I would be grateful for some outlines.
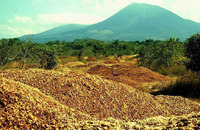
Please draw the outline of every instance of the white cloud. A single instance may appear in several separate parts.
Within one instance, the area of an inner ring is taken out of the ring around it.
[[[94,0],[83,0],[84,4],[85,3],[91,4],[94,3]]]
[[[13,28],[7,25],[0,25],[1,30],[0,31],[1,37],[0,38],[8,38],[21,36],[21,34],[17,28]]]
[[[22,27],[24,26],[18,27],[12,27],[8,26],[7,29],[8,31],[9,29],[9,34],[10,34],[17,37],[27,34],[33,34],[37,32],[32,28]]]
[[[45,0],[34,0],[32,1],[33,5],[39,4]]]
[[[128,5],[132,3],[144,3],[161,6],[162,7],[169,10],[178,15],[184,18],[194,20],[192,21],[200,22],[200,11],[199,7],[200,3],[200,0],[163,0],[122,0],[96,0],[96,4],[94,7],[100,11],[104,11],[104,15],[108,17],[114,14],[118,11],[122,9]],[[89,1],[89,0],[85,0],[85,1]],[[91,1],[95,1],[93,0],[91,0]],[[98,5],[99,3],[101,5]],[[100,7],[102,8],[97,8]],[[98,1],[98,4],[97,3]]]
[[[54,3],[58,2],[58,0],[32,0],[32,4],[35,6],[41,5],[41,4]]]
[[[191,1],[185,0],[177,0],[173,2],[172,2],[168,5],[165,7],[172,11],[184,18],[194,20],[192,21],[200,22],[200,15],[199,17],[200,12],[199,5],[200,5],[200,1],[198,0],[189,0]]]
[[[117,10],[118,11],[131,3],[133,3],[128,0],[126,1],[127,0],[120,1],[122,0],[113,0],[115,1],[111,0],[104,0],[103,3],[103,9],[104,9],[110,12],[115,12],[115,14]]]
[[[33,34],[38,33],[42,31],[44,31],[48,28],[42,28],[33,22],[32,20],[28,19],[24,18],[26,19],[22,19],[19,17],[15,17],[14,19],[10,20],[9,21],[10,24],[9,25],[7,24],[1,24],[0,27],[1,28],[0,33],[0,38],[6,38],[19,37],[23,35],[29,34]],[[30,23],[32,24],[29,24]]]
[[[12,31],[12,34],[19,35],[20,34],[18,30],[19,29],[9,27],[8,25],[7,28],[11,33]]]
[[[24,17],[16,15],[15,15],[13,19],[9,20],[10,23],[15,23],[28,24],[33,24],[34,23],[32,19],[29,17]]]
[[[92,24],[98,22],[100,22],[103,18],[96,16],[83,13],[75,14],[77,13],[67,12],[65,13],[49,14],[41,15],[43,14],[38,15],[38,23],[45,24],[63,24],[70,23],[87,24]]]
[[[87,4],[93,4],[93,9],[98,11],[100,11],[96,13],[99,14],[103,14],[104,17],[107,18],[116,13],[125,7],[131,4],[132,3],[147,3],[155,5],[164,5],[165,3],[165,1],[163,0],[156,0],[158,1],[152,0],[83,0],[89,3]]]
[[[54,2],[53,3],[58,1],[56,0],[50,0],[50,2]]]
[[[200,0],[155,0],[157,1],[153,0],[129,0],[131,1],[139,3],[146,3],[160,6],[171,11],[176,14],[186,19],[188,19],[198,22],[200,22],[200,14],[199,16],[200,12],[199,6],[200,4]]]
[[[184,18],[189,19],[200,22],[200,15],[199,17],[200,11],[199,7],[200,3],[200,0],[150,0],[81,0],[83,1],[75,0],[48,0],[51,3],[55,3],[63,2],[63,5],[66,5],[66,10],[64,10],[72,13],[67,15],[73,16],[71,21],[66,18],[61,18],[61,16],[57,16],[60,14],[46,14],[46,18],[47,17],[49,17],[47,15],[51,15],[59,19],[55,20],[50,20],[50,21],[59,23],[61,20],[63,24],[65,20],[67,23],[71,23],[75,21],[75,23],[81,23],[83,20],[83,24],[88,23],[93,23],[97,21],[100,21],[109,17],[122,9],[128,5],[132,3],[146,3],[160,6],[169,10]],[[81,12],[80,16],[83,16],[84,12],[87,13],[87,19],[91,14],[92,16],[90,17],[97,18],[97,20],[91,20],[91,22],[85,22],[87,21],[82,19],[84,18],[74,18],[78,16],[77,12]],[[40,4],[46,2],[45,0],[34,0],[36,4],[37,3]],[[75,8],[78,8],[75,10],[76,14],[71,11]],[[73,8],[70,7],[73,5]],[[43,14],[44,18],[45,16],[44,17],[45,14]],[[62,13],[65,14],[67,13]]]
[[[0,33],[9,36],[20,36],[25,34],[34,33],[38,33],[62,24],[74,23],[83,24],[91,24],[96,23],[108,18],[122,9],[133,2],[138,3],[146,3],[160,6],[169,10],[184,18],[193,20],[194,21],[200,22],[200,11],[199,7],[200,3],[200,0],[143,0],[80,0],[32,0],[33,5],[39,10],[41,14],[37,14],[31,17],[17,14],[4,25],[0,25]],[[43,5],[47,5],[47,9],[54,7],[56,7],[51,10],[40,11],[43,10],[39,8],[44,6]],[[46,14],[42,14],[44,11]]]
[[[94,4],[95,4],[95,8],[98,10],[102,10],[102,5],[97,1],[99,0],[96,0]]]

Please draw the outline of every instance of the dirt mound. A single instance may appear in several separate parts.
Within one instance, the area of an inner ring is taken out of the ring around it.
[[[167,77],[159,74],[148,69],[143,67],[134,67],[134,66],[130,64],[131,65],[113,65],[109,67],[110,66],[101,65],[97,65],[92,67],[87,71],[89,74],[98,75],[102,76],[107,79],[119,82],[135,87],[135,86],[146,82],[150,83],[155,82],[159,82],[170,81],[170,78]]]
[[[108,60],[103,62],[103,63],[108,64],[115,64],[120,62],[120,60],[118,59],[111,59],[113,60]]]
[[[29,70],[9,70],[3,71],[3,75],[7,78],[12,80],[19,81],[30,86],[37,88],[43,93],[54,98],[56,100],[65,105],[69,107],[88,114],[96,118],[101,119],[105,118],[112,117],[116,119],[128,120],[135,119],[144,119],[150,117],[162,115],[162,116],[179,115],[190,113],[193,111],[198,113],[200,110],[200,106],[196,103],[184,98],[180,97],[158,96],[155,97],[149,94],[145,93],[126,85],[119,83],[114,82],[100,78],[99,76],[95,76],[87,74],[80,74],[72,73],[64,74],[51,71],[35,69],[31,69]]]
[[[6,129],[10,128],[15,129],[32,129],[30,128],[39,129],[44,129],[63,128],[67,128],[71,125],[70,123],[76,122],[80,120],[87,120],[92,118],[89,115],[85,114],[61,104],[57,101],[53,99],[53,98],[42,93],[39,89],[31,87],[22,83],[3,78],[0,79],[1,84],[0,89],[0,129]]]
[[[164,117],[161,116],[149,118],[142,120],[136,120],[133,122],[127,123],[130,127],[128,128],[135,129],[178,129],[184,129],[182,130],[189,129],[196,129],[194,130],[200,129],[200,113],[193,113],[189,114],[180,116],[176,116]],[[133,124],[137,124],[138,125],[133,125]],[[132,128],[131,126],[132,123]]]
[[[200,129],[200,113],[193,113],[189,114],[180,116],[174,116],[166,117],[160,116],[149,118],[142,120],[135,120],[127,122],[122,120],[118,120],[111,118],[98,121],[92,121],[87,123],[83,128],[88,129],[88,128],[95,129],[130,129],[139,130],[143,129],[152,130],[165,130],[169,129],[182,130],[189,130],[193,129],[196,130]]]
[[[55,71],[59,71],[63,73],[68,73],[72,71],[72,70],[65,66],[66,65],[60,64],[54,68]]]
[[[75,61],[71,62],[70,61],[66,63],[65,62],[64,66],[69,67],[74,67],[80,65],[85,65],[85,64],[79,61]]]
[[[119,58],[122,60],[126,60],[136,58],[139,56],[136,54],[134,55],[124,55]]]

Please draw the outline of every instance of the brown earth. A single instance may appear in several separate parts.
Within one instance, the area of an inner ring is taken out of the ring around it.
[[[161,75],[146,68],[142,67],[137,67],[132,64],[122,63],[117,63],[119,64],[111,65],[112,66],[104,65],[97,65],[90,68],[87,72],[88,73],[94,75],[98,75],[106,79],[112,80],[118,82],[126,84],[133,87],[141,89],[140,88],[140,87],[145,85],[146,83],[151,84],[156,82],[160,83],[161,82],[171,82],[171,78]],[[148,91],[147,84],[146,88],[143,88],[144,91]]]
[[[55,71],[36,69],[22,70],[15,69],[11,70],[6,70],[2,72],[4,78],[2,78],[0,91],[1,93],[1,101],[0,118],[4,120],[1,120],[2,128],[6,128],[10,127],[14,128],[27,127],[25,126],[36,128],[51,127],[59,127],[61,126],[67,128],[70,126],[82,127],[87,126],[78,122],[78,126],[76,124],[78,120],[82,121],[93,120],[97,120],[97,124],[94,121],[89,123],[92,128],[96,126],[101,127],[107,126],[107,124],[100,122],[109,118],[113,118],[113,120],[121,120],[121,122],[125,122],[133,120],[146,119],[151,117],[160,116],[166,117],[174,115],[175,116],[179,116],[184,114],[188,114],[192,112],[200,112],[200,105],[197,103],[181,97],[161,96],[153,96],[147,93],[145,93],[127,85],[107,80],[95,75],[85,74],[79,74],[71,72],[65,74]],[[132,76],[132,72],[141,74],[141,77],[147,77],[146,79],[140,78],[138,74],[135,77],[137,82],[147,81],[148,82],[160,80],[164,81],[168,78],[161,76],[161,79],[158,78],[158,74],[147,69],[139,67],[137,71],[133,69],[129,74],[124,74]],[[114,75],[123,75],[122,72],[129,72],[128,67],[127,70],[120,71],[120,66],[111,66],[111,70],[115,70],[114,67],[118,67],[118,71],[113,71]],[[18,119],[23,121],[22,125],[17,124]],[[145,74],[145,72],[153,74],[153,78],[150,78],[150,74]],[[113,126],[109,125],[110,128],[118,124],[115,122]],[[38,119],[35,121],[28,122],[33,119]],[[20,112],[25,115],[20,116]],[[74,125],[69,123],[74,121]],[[122,128],[127,123],[123,123]],[[109,69],[104,72],[109,72]],[[16,99],[11,98],[16,96]],[[54,118],[54,123],[51,122]],[[129,127],[133,129],[133,126]]]
[[[92,118],[87,114],[84,114],[78,111],[68,107],[67,106],[60,103],[51,97],[44,94],[38,89],[24,84],[19,82],[4,78],[0,79],[1,84],[0,89],[0,129],[6,129],[10,128],[15,129],[28,129],[33,128],[37,129],[58,128],[69,128],[70,124],[81,120],[87,120]]]
[[[128,122],[127,124],[128,128],[135,129],[151,129],[153,130],[158,129],[162,129],[167,130],[167,129],[184,130],[188,130],[192,129],[196,130],[200,129],[200,113],[193,113],[189,114],[180,116],[175,116],[165,117],[161,116],[149,118],[142,120],[135,120],[132,122]]]
[[[79,61],[77,61],[69,62],[71,61],[67,62],[63,65],[67,67],[72,67],[80,65],[84,65],[85,64]]]
[[[142,120],[137,120],[129,121],[127,122],[122,120],[118,120],[111,118],[106,119],[98,121],[89,122],[84,124],[83,128],[88,129],[88,128],[95,129],[112,129],[116,130],[121,129],[145,130],[166,130],[170,129],[175,130],[199,130],[200,128],[200,113],[193,113],[189,114],[180,116],[174,116],[166,117],[160,116],[149,118]],[[90,124],[91,122],[92,124],[92,125]]]

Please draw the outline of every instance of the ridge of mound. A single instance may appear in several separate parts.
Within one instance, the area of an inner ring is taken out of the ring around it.
[[[68,107],[62,104],[55,100],[51,97],[44,94],[38,89],[24,84],[17,81],[13,81],[9,79],[1,78],[0,80],[1,84],[0,89],[0,129],[9,129],[7,128],[18,129],[23,128],[27,129],[31,128],[40,129],[66,128],[70,128],[69,127],[71,124],[80,120],[87,120],[92,119],[88,114],[84,114],[78,111]]]
[[[198,113],[194,113],[186,114],[179,116],[174,116],[166,117],[160,116],[149,118],[142,120],[136,120],[132,122],[126,123],[130,125],[128,126],[133,126],[128,128],[137,129],[173,129],[171,128],[176,129],[200,129],[200,112]]]
[[[74,67],[80,65],[86,65],[82,62],[78,61],[70,62],[70,61],[64,64],[64,66],[70,67]]]
[[[56,71],[58,71],[64,73],[68,73],[72,71],[72,70],[65,66],[66,65],[60,64],[53,69]]]
[[[101,65],[97,65],[92,67],[86,72],[93,75],[98,75],[102,76],[106,79],[107,79],[123,83],[128,85],[131,86],[135,87],[135,86],[146,82],[150,83],[155,82],[159,82],[170,81],[170,78],[159,74],[146,68],[142,67],[136,67],[129,65],[115,65],[109,66]]]
[[[147,93],[142,92],[127,85],[100,78],[99,76],[84,74],[69,73],[67,74],[59,73],[52,71],[36,69],[22,70],[14,69],[16,70],[9,70],[3,71],[3,76],[9,79],[15,80],[39,89],[43,93],[47,95],[51,96],[56,100],[65,105],[69,107],[90,115],[95,118],[100,119],[111,117],[124,120],[141,119],[162,115],[163,116],[179,115],[186,114],[193,112],[200,112],[200,105],[197,103],[181,97],[159,96],[153,96]]]
[[[92,128],[102,128],[107,129],[105,128],[114,129],[130,129],[139,130],[143,129],[154,130],[162,130],[160,129],[168,130],[166,129],[188,130],[192,129],[196,130],[200,129],[200,111],[199,113],[195,113],[185,114],[181,116],[172,116],[168,117],[158,116],[141,120],[135,120],[129,121],[127,122],[122,120],[118,120],[111,118],[106,119],[93,122],[89,122],[92,123]],[[84,127],[85,129],[90,128],[91,124],[87,124],[87,127]]]

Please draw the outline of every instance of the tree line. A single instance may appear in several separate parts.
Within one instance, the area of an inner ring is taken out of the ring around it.
[[[177,72],[178,71],[183,67],[192,71],[200,71],[200,33],[197,33],[188,38],[186,41],[182,42],[179,41],[179,39],[171,38],[168,40],[159,42],[159,43],[152,42],[152,44],[149,44],[141,47],[138,52],[139,56],[138,63],[139,65],[144,66],[153,70],[157,71],[160,69],[164,69],[169,72],[172,67],[178,66],[175,68]]]
[[[200,34],[198,33],[193,35],[184,42],[180,42],[179,39],[171,38],[165,41],[163,41],[148,39],[144,41],[121,41],[117,40],[109,41],[103,41],[92,39],[77,39],[71,42],[63,41],[52,41],[42,44],[36,43],[32,43],[31,40],[25,41],[21,41],[17,38],[9,39],[0,39],[0,65],[2,70],[3,66],[14,61],[19,62],[19,68],[30,67],[36,65],[40,68],[51,69],[57,65],[57,60],[58,56],[76,56],[80,59],[85,56],[90,57],[98,57],[103,56],[105,57],[113,55],[119,57],[125,55],[131,55],[138,54],[138,65],[147,67],[154,70],[155,69],[164,68],[168,69],[176,65],[182,65],[186,66],[193,71],[199,71],[200,69],[199,65],[200,51]]]
[[[19,39],[15,38],[13,39],[4,39],[0,40],[0,65],[2,70],[3,68],[3,66],[7,64],[11,63],[15,61],[19,63],[19,68],[26,68],[33,67],[31,66],[35,65],[39,68],[51,69],[55,66],[57,65],[57,56],[55,50],[44,44],[45,45],[35,43],[20,41]]]

